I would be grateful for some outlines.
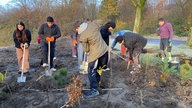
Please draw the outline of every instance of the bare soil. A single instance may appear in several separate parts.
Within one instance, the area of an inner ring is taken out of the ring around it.
[[[93,98],[88,99],[84,99],[81,95],[78,102],[71,108],[191,108],[192,104],[192,81],[188,80],[180,80],[176,75],[172,74],[168,77],[168,80],[166,84],[160,81],[160,77],[161,71],[156,67],[149,67],[142,68],[142,72],[134,75],[130,74],[131,69],[127,70],[127,62],[123,61],[115,56],[116,55],[111,55],[110,68],[112,69],[109,71],[103,72],[101,84],[104,89],[100,89],[100,95]],[[71,58],[71,52],[70,39],[66,38],[62,38],[57,41],[56,52],[55,54],[57,58],[55,64],[57,69],[62,68],[68,68],[68,79],[65,85],[58,87],[52,78],[43,76],[42,78],[37,81],[36,80],[44,74],[44,69],[40,65],[41,57],[40,48],[38,44],[34,44],[30,46],[30,57],[31,75],[27,75],[27,79],[26,83],[17,83],[16,81],[19,76],[17,66],[17,61],[14,47],[2,48],[0,50],[0,70],[4,73],[6,73],[6,78],[4,82],[0,84],[1,91],[0,94],[0,108],[59,108],[65,104],[68,100],[68,96],[66,88],[71,81],[72,75],[79,75],[78,71],[77,62],[77,58]],[[82,78],[83,88],[89,88],[89,83],[87,75],[80,75]]]

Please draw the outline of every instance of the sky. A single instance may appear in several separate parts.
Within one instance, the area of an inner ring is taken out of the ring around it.
[[[5,5],[10,1],[12,0],[0,0],[0,5],[4,6]]]

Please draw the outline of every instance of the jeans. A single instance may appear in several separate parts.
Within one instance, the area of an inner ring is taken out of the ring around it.
[[[42,57],[43,63],[48,63],[48,43],[45,41],[41,41],[40,44],[41,45]],[[50,68],[53,68],[53,61],[55,49],[55,40],[54,42],[50,42]]]
[[[80,66],[82,64],[84,53],[83,49],[83,45],[80,43],[78,43],[77,51],[78,53],[78,65]]]
[[[97,60],[94,61],[89,63],[88,66],[88,76],[90,83],[90,89],[98,89],[98,85],[100,80],[100,76],[97,72],[97,68],[94,66],[97,65]]]

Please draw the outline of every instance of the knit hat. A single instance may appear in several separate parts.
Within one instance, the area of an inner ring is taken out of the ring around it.
[[[88,26],[88,24],[86,23],[82,23],[79,28],[78,34],[80,34],[84,31],[85,31]]]

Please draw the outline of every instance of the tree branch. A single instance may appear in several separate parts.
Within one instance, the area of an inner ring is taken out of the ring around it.
[[[131,0],[134,6],[137,7],[138,3],[137,5],[136,2],[133,0]]]

